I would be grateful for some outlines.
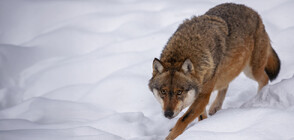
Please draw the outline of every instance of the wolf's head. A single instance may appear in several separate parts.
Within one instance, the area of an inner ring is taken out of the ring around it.
[[[170,119],[178,115],[181,111],[183,109],[192,104],[196,98],[198,94],[198,84],[196,79],[192,76],[194,72],[194,68],[193,64],[190,59],[186,59],[180,66],[179,68],[175,69],[166,68],[166,64],[155,58],[153,62],[153,76],[149,82],[149,87],[158,101],[160,103],[164,113],[164,116]]]

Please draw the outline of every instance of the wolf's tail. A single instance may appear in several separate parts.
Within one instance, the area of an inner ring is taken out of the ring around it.
[[[269,53],[267,64],[265,68],[265,72],[266,72],[270,80],[271,81],[272,81],[278,76],[280,69],[280,67],[281,63],[279,58],[277,54],[273,48],[271,48],[270,55]]]

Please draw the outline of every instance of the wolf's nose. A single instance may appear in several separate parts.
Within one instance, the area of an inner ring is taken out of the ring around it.
[[[170,110],[168,110],[164,112],[164,116],[168,118],[172,118],[172,117],[174,113],[174,112]]]

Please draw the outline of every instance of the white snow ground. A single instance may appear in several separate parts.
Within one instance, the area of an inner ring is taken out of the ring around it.
[[[162,49],[169,38],[183,20],[194,15],[201,15],[210,8],[226,1],[220,0],[209,1],[205,0],[192,1],[188,0],[168,0],[164,1],[152,0],[101,0],[97,1],[89,0],[37,0],[0,0],[0,140],[115,140],[119,139],[136,140],[152,140],[163,139],[178,119],[169,120],[163,117],[160,106],[146,86],[152,71],[151,67],[153,58],[159,56]],[[261,93],[256,94],[257,84],[242,74],[231,83],[224,105],[224,109],[205,120],[200,122],[195,121],[178,139],[225,140],[294,140],[294,71],[293,51],[294,43],[294,1],[288,0],[232,1],[230,2],[243,3],[257,10],[262,17],[273,44],[282,62],[282,67],[279,77],[272,83],[263,89]]]

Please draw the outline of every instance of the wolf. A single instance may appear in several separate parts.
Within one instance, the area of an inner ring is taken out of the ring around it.
[[[199,120],[207,118],[206,107],[209,101],[210,94],[217,89],[218,93],[208,112],[210,116],[220,110],[223,102],[230,82],[243,71],[246,76],[254,80],[258,83],[258,91],[268,84],[269,80],[273,80],[277,77],[280,70],[280,60],[277,54],[271,45],[269,37],[259,14],[252,9],[242,4],[226,3],[214,7],[209,10],[203,15],[193,17],[184,21],[170,38],[164,48],[159,59],[155,58],[153,62],[153,70],[152,77],[149,81],[149,88],[153,93],[155,97],[161,105],[164,116],[170,119],[175,117],[185,108],[189,106],[188,110],[179,119],[166,138],[167,140],[174,139],[183,133],[188,124],[198,117]]]

